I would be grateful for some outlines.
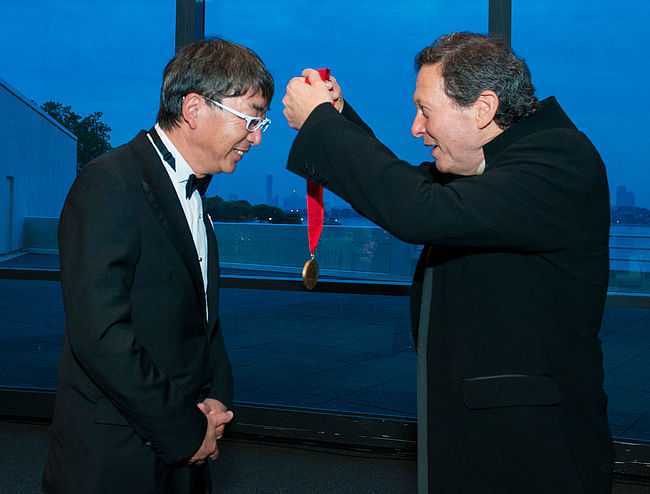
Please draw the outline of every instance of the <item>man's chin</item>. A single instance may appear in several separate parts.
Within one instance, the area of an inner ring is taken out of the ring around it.
[[[233,161],[223,165],[221,168],[221,172],[227,174],[231,174],[236,170],[238,163],[238,161]]]
[[[437,170],[442,173],[449,173],[449,170],[447,166],[446,167],[444,161],[436,160],[434,160],[434,164]]]

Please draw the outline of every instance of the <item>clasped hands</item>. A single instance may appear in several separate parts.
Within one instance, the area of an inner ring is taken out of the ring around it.
[[[233,417],[233,412],[228,410],[224,404],[217,400],[208,398],[196,406],[203,412],[207,419],[208,423],[204,439],[200,447],[188,461],[188,465],[201,465],[208,459],[215,460],[219,454],[217,443],[222,437],[226,424],[232,421]]]
[[[344,104],[341,89],[335,78],[331,76],[328,81],[323,81],[317,71],[313,69],[305,69],[302,73],[302,77],[294,77],[288,84],[286,90],[286,94],[282,101],[285,107],[283,112],[288,122],[289,126],[297,130],[301,128],[311,113],[316,107],[325,102],[334,103],[335,108],[341,113]],[[306,78],[309,78],[309,84],[306,83]]]

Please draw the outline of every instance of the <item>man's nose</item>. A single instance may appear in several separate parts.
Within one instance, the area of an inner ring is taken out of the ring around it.
[[[418,111],[414,119],[411,130],[411,134],[416,138],[421,137],[425,134],[426,130],[424,124],[425,120],[422,114]]]
[[[262,132],[261,128],[249,133],[248,134],[247,139],[251,144],[252,145],[256,146],[260,144],[262,139]]]

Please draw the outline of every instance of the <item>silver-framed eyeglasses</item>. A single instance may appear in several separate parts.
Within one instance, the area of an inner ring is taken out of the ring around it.
[[[255,117],[244,114],[229,107],[212,99],[202,95],[204,99],[221,108],[246,121],[246,129],[250,132],[254,132],[259,129],[263,132],[267,129],[271,122],[271,120],[267,118]]]

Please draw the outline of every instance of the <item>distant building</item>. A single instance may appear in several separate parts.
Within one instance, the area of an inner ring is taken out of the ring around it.
[[[56,227],[63,203],[70,187],[76,176],[77,160],[77,137],[28,99],[0,78],[0,148],[2,152],[0,163],[0,255],[30,248],[57,249]]]
[[[616,189],[615,207],[635,207],[635,199],[633,191],[628,191],[625,186],[617,186]]]
[[[273,177],[271,173],[269,173],[266,178],[266,204],[271,205],[271,203],[273,196]]]
[[[273,195],[273,176],[270,172],[266,178],[266,204],[270,206],[279,207],[279,197]]]

